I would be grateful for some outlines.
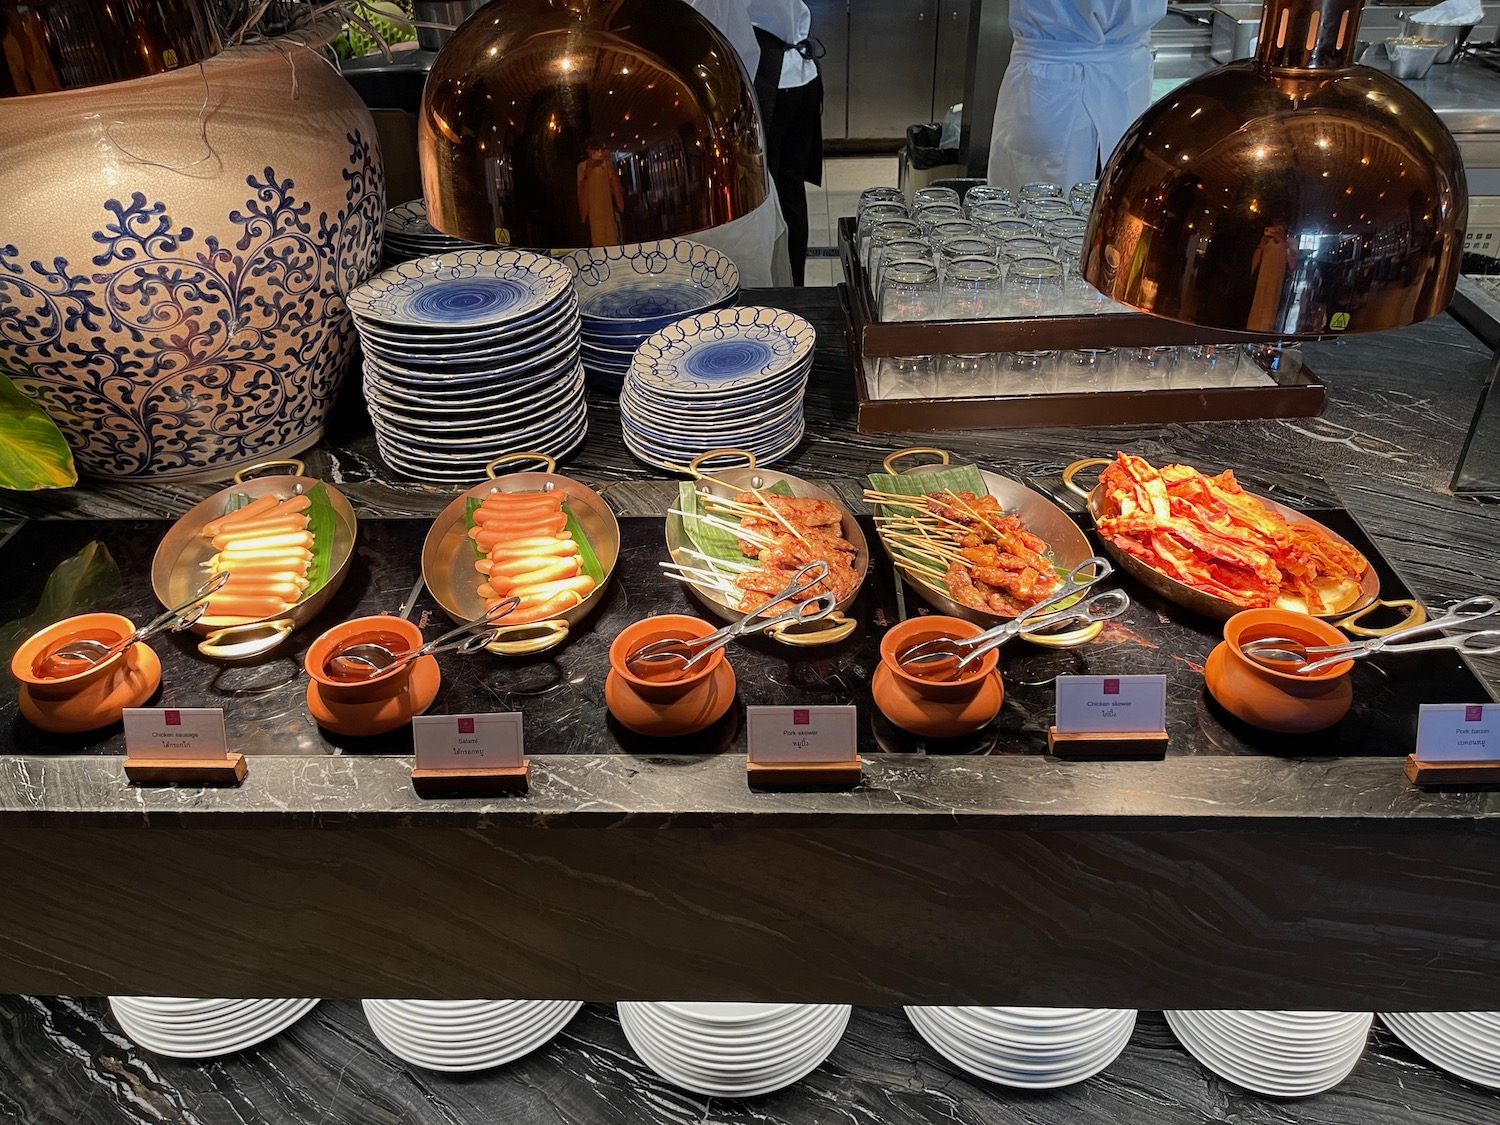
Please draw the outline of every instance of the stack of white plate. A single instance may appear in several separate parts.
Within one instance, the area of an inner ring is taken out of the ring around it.
[[[447,1001],[380,999],[362,1001],[366,1017],[376,1037],[389,1051],[411,1065],[432,1070],[455,1072],[479,1070],[506,1064],[544,1046],[556,1036],[582,1007],[582,1001],[482,1000]]]
[[[792,452],[804,434],[803,404],[817,333],[807,321],[791,312],[760,306],[744,306],[707,312],[680,320],[655,333],[640,345],[625,378],[620,398],[623,438],[628,449],[645,463],[672,471],[703,452],[730,447],[754,453],[759,463],[768,464]]]
[[[1279,1097],[1303,1097],[1333,1089],[1352,1072],[1365,1048],[1374,1015],[1367,1013],[1310,1011],[1201,1010],[1164,1012],[1168,1023],[1183,1046],[1211,1072],[1248,1090]]]
[[[250,999],[123,997],[108,998],[115,1020],[135,1044],[159,1054],[183,1058],[215,1057],[251,1048],[292,1026],[318,1004],[318,999]]]
[[[384,265],[389,266],[417,258],[442,254],[463,249],[474,248],[475,244],[445,234],[432,227],[428,220],[424,200],[416,199],[393,207],[386,211],[384,218]]]
[[[750,1097],[768,1093],[796,1082],[816,1068],[832,1053],[849,1021],[851,1009],[846,1005],[711,1003],[619,1003],[619,1017],[627,1039],[642,1061],[662,1078],[682,1088],[714,1097]]]
[[[587,428],[577,303],[568,268],[549,258],[522,250],[467,250],[413,260],[383,271],[350,293],[347,299],[364,351],[364,387],[379,450],[388,464],[409,476],[446,483],[479,481],[489,460],[508,452],[533,449],[560,458],[583,441]]]
[[[733,261],[716,249],[685,240],[670,239],[630,245],[577,250],[561,257],[573,275],[578,294],[582,326],[582,360],[591,385],[618,392],[638,346],[657,331],[686,316],[731,305],[739,293],[739,272]]]
[[[950,1062],[977,1076],[1001,1085],[1041,1089],[1059,1087],[1079,1082],[1107,1068],[1124,1049],[1132,1034],[1137,1014],[1135,1010],[1003,1007],[906,1007],[905,1012],[922,1037]]]
[[[1454,1012],[1450,1013],[1383,1013],[1380,1018],[1398,1038],[1420,1056],[1442,1069],[1474,1083],[1493,1088],[1500,1088],[1500,1012]]]

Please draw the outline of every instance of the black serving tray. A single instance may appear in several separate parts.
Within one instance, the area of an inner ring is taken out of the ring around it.
[[[897,578],[869,521],[862,518],[872,551],[870,578],[850,612],[860,623],[853,637],[829,648],[793,650],[765,641],[738,642],[729,653],[739,684],[738,704],[711,729],[679,740],[646,739],[626,730],[609,717],[603,701],[608,643],[626,623],[655,613],[681,612],[712,616],[657,566],[667,558],[662,517],[621,517],[621,555],[613,583],[597,610],[555,652],[524,659],[442,656],[443,683],[433,713],[520,711],[525,716],[528,752],[535,754],[659,754],[743,751],[742,720],[744,705],[852,703],[860,709],[860,753],[1042,754],[1053,712],[1052,678],[1059,674],[1166,673],[1170,755],[1403,756],[1413,748],[1419,703],[1487,701],[1489,694],[1461,657],[1449,652],[1378,658],[1355,666],[1353,709],[1338,726],[1315,735],[1289,736],[1260,731],[1229,716],[1204,691],[1201,668],[1220,635],[1220,624],[1194,615],[1121,578],[1136,603],[1093,644],[1074,650],[1041,649],[1016,641],[1001,653],[1007,700],[999,717],[985,731],[957,740],[922,740],[892,725],[874,708],[869,685],[884,628],[907,614],[927,611],[914,590]],[[231,748],[253,755],[409,754],[408,730],[370,738],[341,737],[318,728],[305,709],[301,657],[321,630],[350,617],[396,610],[418,577],[420,549],[430,521],[418,519],[361,520],[355,558],[347,581],[323,613],[262,664],[226,668],[198,655],[195,636],[167,636],[152,642],[164,665],[163,685],[152,705],[224,707]],[[35,521],[22,525],[0,548],[0,622],[31,613],[54,566],[96,539],[107,545],[121,569],[125,589],[106,607],[141,622],[161,611],[149,583],[150,561],[169,521]],[[123,755],[120,725],[87,734],[62,737],[37,730],[19,715],[13,685],[0,694],[0,753]],[[1378,571],[1385,599],[1409,597],[1411,593],[1351,515],[1341,509],[1311,508],[1308,512],[1363,551]],[[448,619],[425,591],[412,614],[431,637],[448,628]]]

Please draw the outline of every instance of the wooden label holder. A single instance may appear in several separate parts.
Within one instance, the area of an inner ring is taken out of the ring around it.
[[[852,760],[832,762],[755,763],[747,760],[746,768],[747,782],[751,788],[825,787],[855,787],[862,781],[862,758],[856,754]]]
[[[470,769],[412,769],[411,780],[414,791],[423,798],[454,796],[471,796],[501,793],[525,793],[529,791],[531,776],[531,762],[524,758],[520,766]]]
[[[1434,788],[1500,785],[1500,761],[1443,761],[1427,762],[1419,761],[1414,753],[1406,757],[1403,772],[1412,785],[1423,788]]]
[[[1048,752],[1057,758],[1068,761],[1114,760],[1164,760],[1169,737],[1167,731],[1086,733],[1060,732],[1053,725],[1048,732]]]
[[[244,781],[248,771],[244,754],[230,751],[223,760],[215,759],[200,760],[127,757],[123,765],[126,776],[133,784],[181,784],[199,786],[237,785]]]

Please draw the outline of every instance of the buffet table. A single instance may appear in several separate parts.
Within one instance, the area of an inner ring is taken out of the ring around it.
[[[595,754],[552,743],[563,719],[527,730],[534,779],[527,797],[421,800],[410,789],[410,757],[272,738],[239,789],[132,787],[113,755],[15,753],[24,736],[11,728],[0,770],[0,991],[49,994],[658,998],[1066,1005],[1154,1008],[1500,1009],[1500,803],[1492,793],[1420,793],[1406,784],[1398,757],[1330,752],[1308,744],[1172,754],[1163,762],[1063,763],[1039,753],[1027,738],[968,754],[866,753],[863,784],[851,791],[756,793],[746,788],[742,736],[723,748],[626,746]],[[1309,348],[1331,394],[1320,420],[954,433],[932,440],[854,433],[850,366],[832,290],[747,292],[746,301],[789,307],[819,329],[805,443],[780,468],[824,481],[857,508],[862,477],[895,447],[930,443],[1051,492],[1065,463],[1126,448],[1154,460],[1233,467],[1244,480],[1319,507],[1347,508],[1416,593],[1431,604],[1500,587],[1500,511],[1443,492],[1491,356],[1448,316],[1407,330]],[[354,400],[307,462],[369,517],[433,517],[455,491],[397,479],[380,462]],[[619,515],[661,516],[676,490],[623,451],[614,404],[591,391],[589,441],[564,471],[599,488]],[[0,497],[15,520],[173,519],[217,486],[88,485],[62,494]],[[427,523],[410,519],[413,557]],[[1495,662],[1477,668],[1494,685]]]

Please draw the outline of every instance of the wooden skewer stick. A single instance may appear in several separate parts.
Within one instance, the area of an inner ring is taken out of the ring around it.
[[[747,540],[768,547],[772,545],[773,540],[761,534],[742,527],[738,524],[703,513],[686,511],[676,508],[668,508],[669,513],[678,515],[684,518],[694,519],[708,524]]]

